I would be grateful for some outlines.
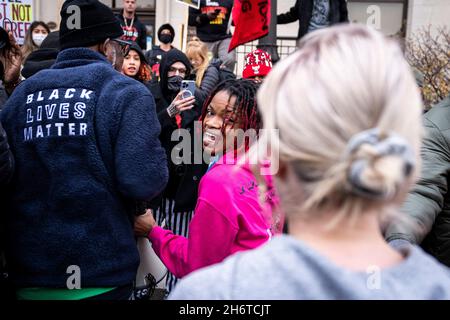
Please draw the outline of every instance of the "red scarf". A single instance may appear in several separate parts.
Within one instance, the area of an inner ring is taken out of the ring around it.
[[[180,114],[176,114],[175,118],[177,125],[179,129],[181,128],[182,118]]]

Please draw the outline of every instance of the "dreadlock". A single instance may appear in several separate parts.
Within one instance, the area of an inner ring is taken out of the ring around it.
[[[240,123],[240,129],[245,131],[249,129],[254,129],[258,132],[262,124],[260,115],[257,106],[257,97],[256,97],[258,86],[257,84],[250,80],[244,79],[229,79],[219,83],[213,90],[204,103],[200,121],[202,121],[206,116],[208,107],[216,94],[219,92],[224,91],[229,94],[228,104],[233,97],[236,99],[232,113],[227,119],[234,115],[236,123]],[[222,127],[223,132],[229,121],[225,120]]]

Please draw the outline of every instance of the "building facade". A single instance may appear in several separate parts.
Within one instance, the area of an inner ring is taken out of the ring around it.
[[[349,14],[351,21],[364,23],[372,26],[389,35],[403,32],[408,35],[420,28],[429,25],[436,27],[445,25],[450,27],[450,0],[348,0]],[[187,35],[187,21],[188,11],[186,6],[174,0],[137,0],[139,15],[144,22],[149,25],[148,29],[150,40],[154,41],[155,32],[160,25],[169,22],[175,27],[177,35],[174,41],[177,47],[183,48],[185,39]],[[34,0],[34,16],[36,20],[59,23],[59,11],[64,0]],[[298,23],[292,23],[278,26],[278,35],[285,37],[296,37]],[[285,12],[294,5],[295,0],[278,0],[277,11],[280,13]],[[118,12],[122,7],[122,0],[100,0]]]
[[[349,18],[351,22],[359,22],[374,27],[387,35],[408,36],[423,27],[431,26],[432,30],[442,26],[450,27],[450,0],[348,0]],[[174,44],[179,49],[184,50],[190,29],[187,24],[188,14],[188,7],[176,0],[137,0],[138,14],[141,20],[147,25],[148,39],[148,49],[151,44],[159,44],[155,37],[158,27],[167,22],[172,24],[176,32]],[[33,0],[35,20],[41,20],[47,22],[54,22],[57,26],[59,23],[59,12],[64,0]],[[298,22],[277,26],[279,53],[281,58],[295,50],[295,39],[298,29]],[[239,74],[243,67],[243,56],[256,47],[257,41],[237,48],[238,55],[236,72]],[[296,0],[277,0],[277,13],[287,12],[294,5]],[[99,0],[109,6],[116,12],[120,12],[123,6],[123,0]]]

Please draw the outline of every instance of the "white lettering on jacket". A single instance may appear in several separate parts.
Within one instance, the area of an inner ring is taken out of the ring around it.
[[[29,141],[42,138],[51,137],[63,137],[86,136],[89,131],[89,120],[87,118],[88,112],[93,107],[95,92],[91,90],[83,88],[70,88],[66,89],[52,89],[40,91],[27,95],[27,104],[25,125],[23,130],[24,136],[24,141]]]

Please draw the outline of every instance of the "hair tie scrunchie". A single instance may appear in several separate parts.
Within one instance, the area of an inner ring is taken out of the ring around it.
[[[393,133],[381,133],[379,129],[375,128],[369,130],[363,131],[353,136],[346,146],[346,157],[350,157],[359,150],[361,146],[367,144],[373,147],[375,158],[380,158],[384,156],[395,156],[400,157],[404,164],[403,169],[403,174],[405,178],[410,176],[415,166],[415,159],[414,152],[409,142],[397,134]],[[353,193],[360,196],[371,199],[386,199],[389,195],[387,191],[373,189],[368,186],[362,180],[363,173],[370,164],[370,159],[356,158],[352,163],[349,169],[347,178],[352,188]]]

